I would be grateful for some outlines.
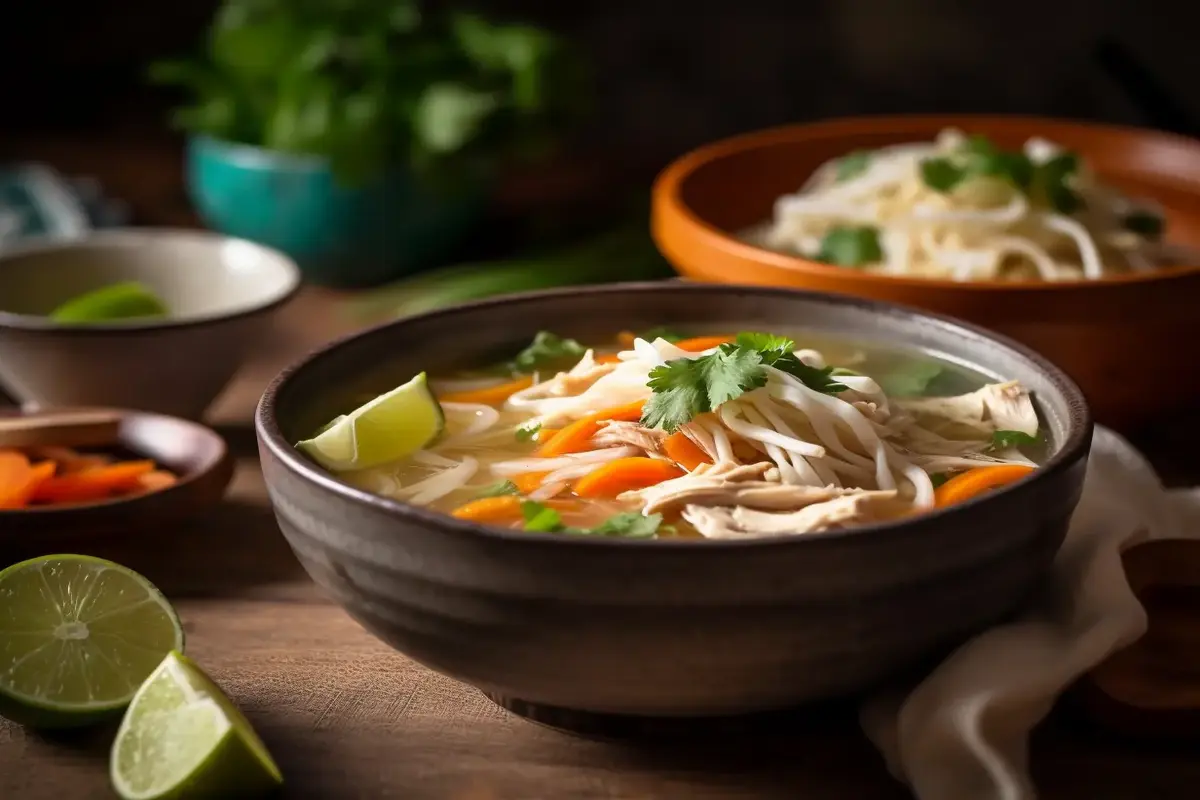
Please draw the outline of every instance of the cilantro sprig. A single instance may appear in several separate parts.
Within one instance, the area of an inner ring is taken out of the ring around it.
[[[848,389],[833,376],[833,367],[815,368],[795,357],[795,342],[788,338],[767,333],[739,333],[733,343],[725,343],[712,353],[699,357],[674,360],[650,370],[647,386],[654,392],[643,410],[642,425],[671,432],[701,414],[713,411],[725,403],[766,384],[768,366],[795,376],[810,388],[831,395]]]
[[[579,360],[586,353],[586,348],[574,339],[561,337],[549,331],[540,331],[535,336],[530,345],[520,351],[508,365],[510,370],[517,373],[528,373],[540,369],[568,365]]]
[[[644,515],[636,512],[627,512],[614,515],[600,525],[593,528],[575,528],[564,525],[559,513],[546,505],[532,501],[525,501],[520,505],[525,522],[524,527],[527,531],[620,538],[654,538],[660,530],[664,530],[661,514]]]

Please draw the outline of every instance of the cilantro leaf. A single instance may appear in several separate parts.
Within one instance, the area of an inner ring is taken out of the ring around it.
[[[512,481],[506,480],[483,488],[478,495],[479,498],[496,497],[506,495],[515,495],[519,494],[519,489]]]
[[[1084,207],[1083,200],[1069,184],[1069,180],[1079,171],[1079,157],[1076,153],[1067,152],[1058,154],[1037,167],[1035,177],[1035,184],[1047,204],[1059,213],[1070,214]]]
[[[532,342],[516,356],[509,365],[514,372],[532,372],[538,369],[556,365],[562,365],[579,360],[587,349],[573,339],[563,338],[549,331],[538,332]]]
[[[662,526],[662,514],[645,515],[635,512],[627,512],[614,515],[595,528],[576,528],[565,526],[558,512],[540,503],[532,501],[525,501],[520,505],[525,522],[524,529],[528,531],[567,534],[573,535],[624,538],[653,538]]]
[[[951,478],[946,472],[940,472],[938,473],[934,473],[929,475],[932,484],[935,489],[946,483]]]
[[[877,229],[871,226],[833,226],[823,237],[815,259],[821,262],[840,266],[855,267],[883,260],[883,250],[879,241]]]
[[[766,374],[762,367],[763,359],[757,351],[726,343],[713,353],[693,359],[677,359],[650,370],[647,386],[655,392],[646,404],[641,423],[647,427],[661,428],[670,432],[699,415],[713,410],[728,401],[765,384]]]
[[[644,339],[645,341],[652,342],[659,338],[669,342],[674,343],[682,340],[686,337],[666,327],[656,327],[639,334],[638,338]]]
[[[766,359],[770,353],[789,354],[795,350],[795,342],[789,338],[768,333],[746,332],[737,333],[735,340],[735,346],[756,350]]]
[[[965,179],[966,171],[946,158],[931,158],[921,161],[920,168],[922,180],[929,188],[941,193],[946,193],[950,191]]]
[[[663,519],[661,514],[644,515],[637,512],[630,512],[613,515],[598,527],[579,532],[591,535],[626,538],[653,538],[659,530]]]
[[[916,397],[926,395],[931,384],[941,376],[945,370],[943,366],[931,361],[914,361],[881,376],[876,381],[887,395],[895,397]]]
[[[829,366],[819,368],[808,365],[793,354],[789,353],[777,360],[770,365],[799,379],[809,388],[824,394],[836,394],[848,390],[847,386],[837,381],[833,375],[834,368]]]
[[[538,424],[528,425],[518,427],[515,432],[515,437],[517,441],[526,442],[530,441],[536,438],[542,426],[539,422]]]
[[[521,510],[525,521],[524,529],[528,531],[543,532],[556,532],[563,528],[561,517],[557,511],[540,503],[532,501],[522,501]]]
[[[1153,212],[1145,210],[1138,210],[1127,214],[1123,220],[1123,226],[1126,230],[1148,239],[1159,239],[1162,235],[1164,228],[1164,221],[1162,217]]]
[[[852,152],[838,160],[836,168],[836,182],[843,182],[863,174],[869,167],[873,155],[868,151],[859,150]]]
[[[998,430],[993,433],[992,442],[993,449],[1003,449],[1011,447],[1018,447],[1024,445],[1031,445],[1036,444],[1040,439],[1036,436],[1031,436],[1021,431],[1003,430]]]

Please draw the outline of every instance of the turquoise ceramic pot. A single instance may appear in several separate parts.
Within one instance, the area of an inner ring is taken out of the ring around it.
[[[306,280],[326,286],[357,287],[375,285],[437,264],[452,256],[483,212],[486,200],[485,186],[479,185],[450,194],[424,185],[405,172],[395,172],[359,186],[340,185],[322,158],[280,153],[204,137],[192,137],[187,146],[187,181],[192,201],[206,225],[223,233],[255,241],[288,253],[299,265]]]

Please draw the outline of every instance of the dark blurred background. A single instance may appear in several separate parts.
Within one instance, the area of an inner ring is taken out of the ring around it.
[[[1098,50],[1106,39],[1126,49],[1155,74],[1181,107],[1200,116],[1200,94],[1194,81],[1200,62],[1188,4],[1148,0],[1008,0],[1003,3],[966,3],[953,0],[649,0],[606,2],[591,0],[492,0],[451,5],[483,10],[496,18],[523,18],[569,35],[587,50],[598,71],[600,112],[588,133],[607,148],[658,158],[716,136],[777,123],[865,112],[966,110],[1052,114],[1134,124],[1154,124],[1101,69]],[[100,129],[160,121],[168,98],[143,86],[142,71],[147,60],[177,53],[193,45],[217,5],[213,0],[125,0],[121,2],[35,0],[11,5],[9,18],[0,27],[0,59],[6,78],[0,110],[5,131]]]

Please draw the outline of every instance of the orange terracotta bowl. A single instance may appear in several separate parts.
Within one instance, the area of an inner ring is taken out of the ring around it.
[[[1040,136],[1079,152],[1103,180],[1133,196],[1157,200],[1165,209],[1168,241],[1200,250],[1200,142],[1156,132],[1039,118],[958,115],[855,118],[772,129],[723,140],[691,152],[670,165],[656,180],[653,195],[652,232],[660,250],[682,276],[698,281],[790,287],[853,295],[919,307],[975,322],[1033,347],[1068,371],[1084,389],[1099,421],[1122,428],[1134,427],[1167,410],[1200,402],[1200,373],[1186,353],[1200,337],[1200,266],[1187,265],[1093,281],[1046,283],[960,282],[874,275],[770,251],[740,241],[735,233],[770,218],[776,198],[795,192],[821,163],[856,150],[930,139],[947,126],[984,135],[1004,146],[1016,147],[1032,136]]]

